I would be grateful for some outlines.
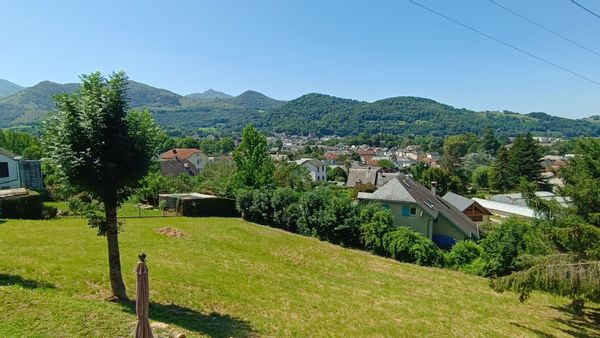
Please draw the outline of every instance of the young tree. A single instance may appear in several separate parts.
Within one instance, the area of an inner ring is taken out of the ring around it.
[[[49,160],[54,163],[68,183],[83,191],[87,191],[95,198],[104,203],[105,218],[92,220],[99,228],[99,234],[105,235],[107,239],[111,289],[114,296],[121,300],[126,300],[127,296],[121,273],[118,233],[117,208],[130,191],[147,172],[158,146],[155,136],[160,133],[149,112],[128,111],[126,92],[127,78],[124,72],[114,73],[107,79],[97,72],[89,75],[81,75],[82,84],[81,89],[70,95],[57,96],[55,100],[57,109],[44,124],[44,140],[45,153]]]
[[[266,137],[257,131],[252,124],[248,124],[243,131],[241,144],[234,150],[233,155],[237,168],[234,178],[234,184],[237,189],[244,188],[258,188],[272,186],[273,184],[274,164],[268,153]]]

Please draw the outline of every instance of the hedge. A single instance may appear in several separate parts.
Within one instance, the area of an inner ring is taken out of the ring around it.
[[[0,217],[4,218],[23,219],[43,219],[43,206],[42,197],[39,193],[32,191],[28,191],[28,195],[13,196],[0,199]]]

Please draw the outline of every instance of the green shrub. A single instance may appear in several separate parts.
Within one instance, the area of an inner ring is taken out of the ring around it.
[[[446,262],[447,266],[450,268],[462,271],[467,272],[466,270],[473,271],[473,267],[470,266],[476,259],[480,258],[482,251],[481,247],[472,241],[458,241],[452,248],[450,252],[448,252]]]
[[[271,199],[271,207],[273,212],[272,216],[273,226],[279,228],[295,232],[297,228],[297,223],[298,209],[297,205],[300,195],[290,188],[278,188],[273,193]]]
[[[394,229],[393,224],[393,216],[389,210],[384,209],[380,206],[376,204],[368,204],[366,207],[362,208],[359,214],[359,218],[361,226],[361,233],[362,243],[364,244],[365,248],[377,254],[385,255],[385,251],[383,243],[383,237]]]
[[[92,199],[90,195],[85,192],[83,192],[75,196],[74,196],[68,200],[68,210],[70,214],[81,216],[86,216],[91,213],[96,212],[102,211],[102,205],[97,201]]]
[[[298,219],[298,232],[302,234],[316,237],[330,242],[336,244],[353,247],[361,247],[360,234],[360,228],[358,224],[357,209],[348,195],[342,192],[334,192],[328,188],[320,187],[303,194],[299,201],[300,216]]]
[[[4,218],[25,219],[43,219],[43,205],[41,196],[39,193],[29,190],[27,195],[8,197],[0,199],[0,217]]]
[[[273,224],[273,210],[271,206],[271,197],[273,192],[268,189],[263,189],[259,190],[239,190],[236,195],[236,207],[244,219],[254,222],[266,225],[270,225]]]
[[[444,257],[442,251],[430,240],[419,233],[414,231],[407,227],[401,227],[384,235],[383,240],[383,245],[386,253],[394,259],[404,262],[427,266],[443,266],[444,262]]]
[[[527,245],[527,233],[530,229],[530,225],[527,221],[516,218],[509,218],[500,225],[497,229],[490,232],[480,243],[482,250],[483,270],[483,274],[488,277],[495,277],[507,275],[516,270],[521,269],[521,263],[518,259],[519,255],[525,252]]]
[[[58,212],[58,208],[53,206],[51,206],[43,205],[42,214],[43,219],[51,219],[56,217]]]

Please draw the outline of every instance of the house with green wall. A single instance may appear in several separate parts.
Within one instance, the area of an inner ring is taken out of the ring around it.
[[[395,226],[407,226],[422,234],[430,239],[445,237],[456,241],[470,239],[479,239],[479,228],[467,215],[435,193],[435,189],[429,190],[408,176],[402,174],[390,181],[373,193],[366,193],[362,192],[358,194],[358,199],[363,202],[375,201],[380,203],[392,212]]]

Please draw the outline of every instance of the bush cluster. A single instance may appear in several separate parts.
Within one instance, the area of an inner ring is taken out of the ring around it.
[[[43,207],[42,198],[39,193],[29,190],[27,195],[17,196],[4,198],[0,200],[0,217],[4,218],[27,219],[43,219]]]
[[[450,251],[444,251],[436,246],[431,240],[408,227],[394,227],[392,213],[377,203],[362,204],[353,202],[349,194],[326,187],[320,187],[304,192],[297,192],[290,188],[281,188],[274,189],[241,190],[236,193],[236,208],[246,220],[317,238],[347,247],[363,249],[404,262],[427,266],[446,267],[467,273],[489,277],[503,276],[521,268],[521,263],[518,258],[526,250],[530,236],[530,226],[527,221],[520,219],[509,219],[497,226],[489,227],[486,237],[478,243],[471,241],[458,241]]]
[[[365,249],[382,256],[389,256],[402,261],[433,266],[442,266],[444,259],[442,251],[434,245],[432,241],[408,228],[395,229],[391,212],[376,203],[356,204],[347,193],[330,189],[326,187],[319,187],[303,193],[287,188],[248,190],[238,191],[236,205],[244,219],[258,223],[321,239],[342,246]],[[403,242],[408,246],[405,250]]]

